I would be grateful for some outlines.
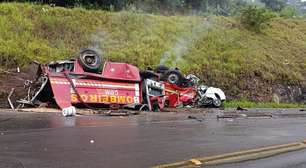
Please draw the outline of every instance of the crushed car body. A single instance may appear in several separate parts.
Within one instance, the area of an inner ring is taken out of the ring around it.
[[[195,107],[206,107],[211,106],[219,108],[226,99],[225,93],[221,89],[213,87],[209,87],[205,85],[199,84],[200,80],[199,78],[192,74],[187,75],[186,77],[180,72],[178,68],[174,68],[172,69],[167,67],[163,65],[159,65],[154,71],[160,75],[160,79],[165,86],[165,96],[166,106],[171,107],[176,107],[187,106],[187,105]]]

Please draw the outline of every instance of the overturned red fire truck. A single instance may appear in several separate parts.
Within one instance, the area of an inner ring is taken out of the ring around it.
[[[164,108],[164,97],[165,93],[163,84],[157,81],[141,76],[140,70],[136,67],[126,63],[108,62],[104,62],[102,58],[94,50],[86,49],[81,51],[78,58],[66,61],[58,61],[43,65],[38,64],[39,66],[36,78],[34,81],[27,81],[26,84],[29,91],[28,97],[17,102],[26,105],[38,106],[42,104],[49,106],[55,104],[62,109],[64,115],[71,115],[75,114],[75,110],[74,106],[84,106],[88,108],[95,107],[128,107],[143,110],[145,109],[155,111]]]
[[[18,101],[22,106],[26,105],[37,106],[50,106],[55,105],[62,109],[64,116],[74,115],[76,111],[75,107],[98,108],[131,108],[139,110],[159,111],[165,107],[170,107],[175,108],[185,106],[199,107],[208,106],[220,107],[226,98],[224,93],[221,89],[198,84],[200,79],[193,74],[185,76],[176,68],[169,68],[160,64],[154,71],[151,67],[144,71],[141,71],[135,66],[125,63],[110,62],[104,61],[98,53],[90,49],[86,49],[81,51],[77,59],[73,59],[64,61],[57,61],[44,65],[37,63],[38,69],[35,79],[31,81],[26,81],[25,85],[28,90],[28,94],[26,98]]]

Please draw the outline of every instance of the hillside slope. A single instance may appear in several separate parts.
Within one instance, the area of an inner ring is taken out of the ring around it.
[[[73,57],[80,49],[90,47],[99,51],[105,59],[120,62],[126,62],[134,64],[142,68],[149,66],[153,67],[161,63],[178,67],[186,73],[192,72],[199,76],[205,83],[223,88],[230,98],[255,100],[262,101],[280,100],[286,102],[305,101],[306,93],[306,21],[301,19],[291,19],[275,18],[261,34],[251,32],[243,28],[235,18],[218,17],[174,16],[160,16],[127,12],[114,13],[103,11],[90,11],[78,8],[69,9],[36,5],[12,3],[0,3],[0,55],[1,69],[9,69],[17,66],[24,66],[32,60],[37,60],[44,63],[48,61]]]

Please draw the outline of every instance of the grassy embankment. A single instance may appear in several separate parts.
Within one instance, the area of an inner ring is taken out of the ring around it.
[[[306,105],[302,104],[286,103],[279,103],[281,104],[270,102],[261,102],[263,103],[252,102],[244,100],[245,101],[230,101],[225,103],[224,106],[226,108],[235,108],[239,107],[246,108],[306,108]]]
[[[253,94],[248,86],[253,79],[258,79],[259,85],[262,81],[269,83],[295,84],[306,80],[306,21],[301,19],[291,19],[275,18],[262,33],[252,33],[241,26],[237,18],[215,17],[206,18],[191,16],[161,16],[128,12],[121,12],[115,13],[103,11],[90,11],[78,8],[69,9],[36,5],[12,3],[0,3],[0,53],[1,69],[9,69],[17,65],[24,66],[31,60],[37,60],[41,62],[68,58],[77,53],[81,48],[94,47],[102,51],[104,57],[108,60],[132,63],[142,68],[159,64],[162,57],[167,54],[166,65],[176,65],[186,73],[191,72],[195,73],[207,84],[223,88],[231,98],[244,99],[252,99]]]

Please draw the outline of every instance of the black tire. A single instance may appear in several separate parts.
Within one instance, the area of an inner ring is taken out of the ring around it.
[[[218,108],[222,106],[222,100],[221,102],[220,98],[217,98],[213,100],[212,103],[214,107]]]
[[[169,70],[169,68],[167,66],[163,65],[158,65],[155,70],[156,73],[161,73],[162,74]]]
[[[166,72],[165,71],[164,80],[168,82],[168,83],[175,84],[178,86],[181,86],[182,82],[184,77],[183,76],[179,71],[175,70],[170,70]]]
[[[146,71],[142,71],[141,70],[140,75],[142,78],[143,79],[148,79],[157,80],[158,76],[158,75],[154,73],[155,72],[148,70],[144,70]]]
[[[79,61],[81,65],[84,70],[84,71],[89,72],[97,73],[101,71],[102,67],[102,60],[100,56],[96,51],[90,49],[86,49],[81,51],[79,57]]]

